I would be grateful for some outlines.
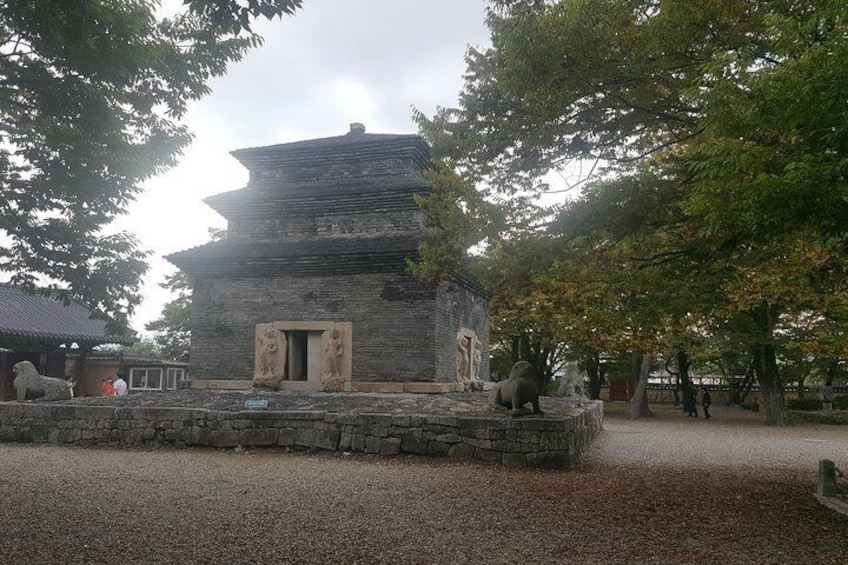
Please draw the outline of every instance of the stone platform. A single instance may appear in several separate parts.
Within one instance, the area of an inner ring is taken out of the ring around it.
[[[389,455],[410,454],[542,468],[572,469],[603,427],[603,403],[596,401],[541,397],[542,416],[514,417],[487,409],[485,394],[461,393],[435,395],[359,393],[278,393],[181,390],[164,393],[144,393],[118,397],[89,397],[60,402],[0,402],[0,441],[119,446],[154,445],[227,447],[281,447],[298,449],[359,452]]]

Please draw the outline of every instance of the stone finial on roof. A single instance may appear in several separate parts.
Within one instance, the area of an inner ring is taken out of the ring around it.
[[[351,135],[364,134],[366,130],[364,124],[358,122],[354,122],[350,124],[350,129],[348,134]]]

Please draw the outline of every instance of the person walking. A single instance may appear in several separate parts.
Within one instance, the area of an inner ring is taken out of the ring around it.
[[[702,387],[702,405],[705,419],[710,419],[709,408],[712,403],[711,395],[710,394],[706,387]]]
[[[114,382],[114,394],[117,396],[123,396],[127,394],[128,387],[126,382],[123,378],[122,373],[118,373],[117,378]]]

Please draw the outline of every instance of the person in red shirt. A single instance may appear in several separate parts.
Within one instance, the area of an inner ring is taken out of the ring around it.
[[[115,394],[112,378],[108,377],[103,379],[102,384],[102,392],[104,396],[114,396]]]

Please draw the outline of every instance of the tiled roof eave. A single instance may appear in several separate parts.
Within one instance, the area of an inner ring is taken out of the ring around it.
[[[46,341],[54,341],[62,343],[68,343],[72,342],[89,345],[111,344],[130,345],[134,344],[137,340],[133,338],[117,336],[112,336],[58,333],[4,328],[0,327],[0,337],[22,338]]]

